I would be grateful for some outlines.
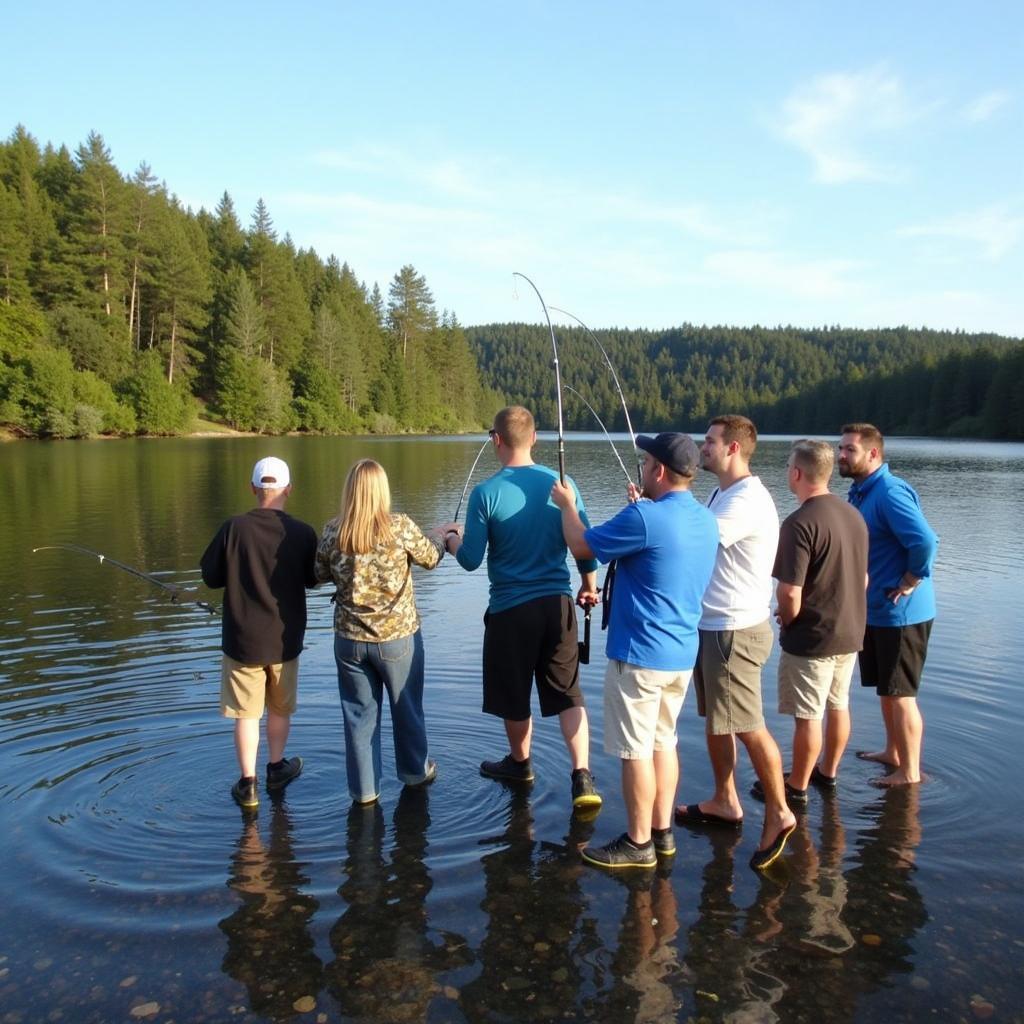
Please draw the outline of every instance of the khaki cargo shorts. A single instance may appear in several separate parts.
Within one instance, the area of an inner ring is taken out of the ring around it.
[[[609,660],[606,669],[604,687],[604,748],[606,752],[625,760],[652,758],[654,752],[674,749],[677,743],[676,726],[693,670],[671,671],[648,669],[617,660]]]
[[[823,718],[826,707],[830,710],[845,710],[849,705],[849,691],[857,654],[851,653],[828,656],[806,657],[781,651],[778,669],[778,713],[802,719],[819,720]]]
[[[297,703],[298,658],[282,663],[262,666],[248,666],[234,660],[226,655],[222,655],[221,712],[224,717],[243,719],[261,718],[266,706],[280,716],[289,716],[294,713]]]

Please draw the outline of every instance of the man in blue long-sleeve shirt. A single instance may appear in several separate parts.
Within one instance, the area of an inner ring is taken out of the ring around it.
[[[486,550],[490,592],[485,628],[483,658],[484,712],[503,718],[511,752],[499,761],[484,761],[479,769],[486,776],[512,782],[532,783],[530,694],[535,678],[542,717],[557,715],[572,762],[572,794],[574,807],[598,807],[601,802],[589,770],[589,726],[579,681],[577,627],[560,512],[549,499],[556,472],[533,463],[531,452],[536,439],[533,415],[520,405],[500,410],[489,433],[502,469],[471,491],[463,537],[454,523],[446,526],[445,545],[464,569],[472,571],[481,564]],[[577,560],[582,582],[576,600],[581,604],[597,603],[596,560]],[[585,518],[582,500],[576,490],[577,507]]]
[[[885,764],[892,771],[877,782],[886,786],[921,782],[920,759],[924,723],[916,700],[936,609],[932,575],[938,539],[922,513],[918,495],[908,483],[891,473],[884,459],[884,438],[875,426],[863,422],[843,425],[838,451],[839,474],[853,480],[848,496],[850,503],[859,509],[867,525],[869,537],[867,605],[867,623],[864,646],[859,658],[862,685],[875,687],[880,699],[886,734],[885,750],[857,753],[860,758]]]

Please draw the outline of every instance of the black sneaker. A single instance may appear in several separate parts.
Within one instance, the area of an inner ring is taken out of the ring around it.
[[[232,786],[231,793],[234,800],[244,809],[250,810],[258,807],[259,801],[255,776],[251,777],[242,777]]]
[[[665,829],[652,829],[652,839],[657,857],[670,857],[675,855],[676,851],[676,846],[672,829],[670,827]]]
[[[627,833],[623,833],[620,837],[599,848],[587,847],[581,851],[582,860],[597,867],[614,870],[635,868],[648,869],[657,867],[657,858],[653,841],[639,847],[631,841]]]
[[[581,809],[600,807],[602,803],[602,799],[594,784],[594,777],[588,769],[583,768],[572,771],[572,801],[574,808]]]
[[[270,791],[280,791],[294,779],[300,775],[303,767],[302,757],[296,757],[284,759],[275,766],[268,764],[267,769],[266,788]]]
[[[829,792],[834,792],[837,788],[837,780],[836,776],[829,776],[822,773],[816,763],[812,771],[810,778],[810,782],[822,790]]]
[[[797,789],[789,784],[788,782],[784,782],[786,802],[792,808],[806,808],[808,804],[808,795],[806,789]],[[753,784],[750,791],[752,796],[760,801],[764,802],[764,790],[761,782],[758,778]]]
[[[499,761],[483,761],[480,766],[480,773],[484,776],[504,781],[530,783],[534,781],[534,775],[529,757],[524,761],[517,761],[509,754]]]

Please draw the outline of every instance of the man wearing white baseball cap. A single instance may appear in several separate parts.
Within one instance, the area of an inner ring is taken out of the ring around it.
[[[269,757],[266,772],[267,791],[280,791],[302,772],[301,757],[285,758],[284,751],[297,698],[298,658],[302,648],[306,623],[305,589],[316,585],[314,569],[318,536],[311,526],[285,513],[284,507],[291,490],[290,469],[282,459],[271,456],[260,459],[253,468],[250,488],[257,499],[257,507],[224,523],[200,559],[203,582],[211,588],[223,588],[221,712],[235,721],[235,745],[241,776],[230,792],[242,809],[251,810],[258,806],[256,763],[259,744],[259,723],[266,708]]]

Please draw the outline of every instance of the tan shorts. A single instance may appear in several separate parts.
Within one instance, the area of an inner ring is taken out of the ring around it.
[[[225,717],[244,719],[261,718],[267,706],[278,715],[289,716],[294,713],[297,705],[298,657],[283,663],[264,666],[246,666],[222,654],[221,712]]]
[[[667,671],[648,669],[611,659],[607,664],[604,685],[604,751],[625,760],[652,758],[654,752],[674,749],[676,745],[676,724],[693,670]]]
[[[761,687],[761,671],[772,651],[774,637],[769,620],[761,624],[740,630],[718,631],[699,630],[700,646],[694,676],[699,714],[706,719],[706,732],[711,735],[723,735],[752,732],[764,727]]]
[[[849,704],[849,689],[858,654],[854,653],[829,656],[809,657],[795,655],[781,651],[778,669],[778,712],[801,719],[822,720],[826,706],[830,710],[845,710]]]

